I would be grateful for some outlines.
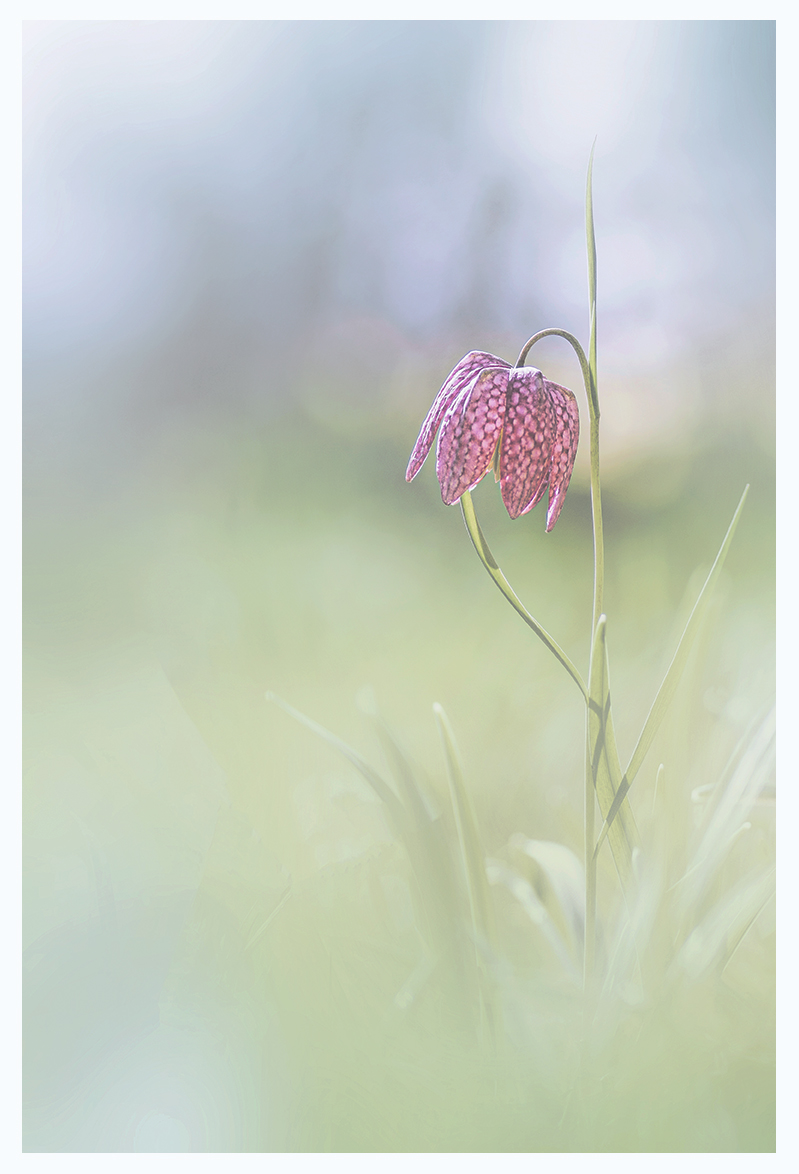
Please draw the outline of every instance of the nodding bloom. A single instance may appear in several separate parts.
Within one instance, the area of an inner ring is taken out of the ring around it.
[[[532,367],[513,367],[502,359],[485,352],[471,351],[457,364],[442,386],[422,426],[406,472],[406,481],[411,481],[423,465],[440,424],[436,457],[436,471],[445,504],[455,504],[465,492],[474,488],[493,465],[505,505],[511,518],[517,518],[532,509],[550,488],[545,531],[553,529],[562,507],[574,464],[579,434],[579,415],[573,392],[545,379],[540,371]]]

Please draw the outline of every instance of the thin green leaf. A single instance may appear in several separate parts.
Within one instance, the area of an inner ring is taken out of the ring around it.
[[[272,693],[267,693],[266,697],[346,757],[357,769],[387,807],[410,860],[417,886],[417,911],[422,929],[434,953],[442,949],[451,954],[456,950],[457,897],[448,865],[446,846],[442,841],[441,828],[418,810],[409,811],[382,777],[350,747],[335,735]]]
[[[625,773],[629,786],[640,767],[677,687],[711,595],[726,560],[749,489],[747,483],[710,572],[690,616],[676,651],[652,706]]]
[[[244,948],[247,950],[251,949],[260,939],[266,931],[290,898],[293,893],[290,882],[275,906],[265,920],[260,925],[250,936]]]
[[[522,852],[538,866],[545,876],[549,887],[554,894],[576,946],[581,948],[584,936],[585,904],[585,880],[583,866],[575,854],[567,847],[557,842],[533,840],[517,833],[510,838],[510,846]]]
[[[370,785],[376,794],[386,805],[400,827],[404,827],[407,822],[407,814],[400,801],[386,782],[351,747],[325,728],[290,705],[274,693],[268,691],[265,695],[267,701],[272,701],[299,722],[345,756],[356,768]]]
[[[768,884],[764,884],[761,891],[762,899],[758,905],[754,899],[745,917],[739,917],[737,925],[728,933],[726,947],[720,960],[720,970],[722,974],[730,963],[735,953],[752,926],[768,904],[775,897],[775,876],[772,875]]]
[[[537,895],[529,881],[501,862],[490,859],[487,863],[487,875],[491,884],[503,884],[525,911],[530,919],[543,933],[564,970],[576,985],[580,982],[580,977],[570,953],[568,945],[546,908]]]
[[[428,800],[417,780],[416,771],[380,712],[373,690],[367,685],[360,689],[356,698],[356,705],[374,727],[395,780],[396,788],[402,802],[412,817],[417,827],[421,829],[433,821],[435,817]]]
[[[451,798],[466,881],[471,916],[475,940],[490,943],[493,939],[491,903],[485,869],[484,854],[477,827],[477,823],[470,797],[465,785],[453,732],[443,707],[435,702],[433,709],[444,750]]]
[[[428,938],[431,942],[451,941],[460,913],[458,893],[452,871],[451,858],[442,823],[431,815],[412,766],[407,757],[375,706],[371,715],[402,800],[410,818],[402,836],[418,883],[418,900]]]
[[[773,772],[775,759],[775,712],[773,708],[754,732],[736,768],[728,780],[708,819],[707,824],[691,864],[677,885],[691,878],[691,885],[683,888],[683,906],[696,905],[701,899],[733,844],[748,825],[746,821],[754,805]]]
[[[497,1027],[501,1018],[501,1011],[494,998],[493,985],[485,964],[485,950],[494,946],[494,931],[491,898],[489,891],[484,854],[470,797],[465,785],[454,735],[443,707],[435,702],[433,709],[444,748],[450,791],[466,882],[471,917],[482,1031],[483,1021],[488,1029],[488,1037],[497,1045]]]
[[[691,933],[682,947],[676,961],[691,978],[698,978],[717,961],[724,968],[748,930],[774,893],[775,869],[772,867],[758,875],[744,879],[714,907],[705,919]]]
[[[570,659],[555,641],[527,610],[518,598],[502,572],[492,554],[476,517],[470,493],[466,491],[460,500],[463,515],[466,526],[477,553],[493,580],[517,612],[566,670],[578,686],[586,700],[588,696],[587,689],[579,672]]]
[[[621,783],[621,772],[613,730],[606,643],[606,617],[602,614],[597,625],[591,657],[589,713],[588,717],[591,769],[595,790],[601,813],[606,822]],[[628,802],[622,800],[618,806],[620,818],[609,825],[608,836],[615,864],[624,890],[628,891],[632,882],[632,851],[639,843],[638,831]]]
[[[586,188],[586,231],[588,263],[589,302],[590,324],[589,349],[589,367],[591,378],[591,395],[595,418],[599,419],[599,407],[597,389],[596,305],[597,297],[597,265],[596,244],[593,211],[592,179],[594,155],[596,140],[593,142],[589,159]]]
[[[718,579],[731,544],[749,489],[747,484],[716,558],[689,618],[677,648],[650,710],[618,790],[615,804],[606,817],[599,843],[603,840],[629,790],[648,751],[678,686],[713,589]]]
[[[657,861],[649,860],[650,868],[644,868],[642,855],[636,851],[633,860],[636,882],[635,892],[629,897],[624,908],[620,910],[615,929],[615,942],[611,936],[609,955],[602,992],[606,995],[615,989],[625,1001],[634,1003],[640,1001],[647,986],[647,954],[661,901],[663,884]],[[636,973],[640,981],[636,981]]]
[[[404,805],[418,828],[423,829],[432,822],[432,816],[425,797],[417,780],[415,771],[399,743],[380,713],[374,696],[370,692],[367,700],[366,690],[362,690],[358,701],[359,707],[369,719],[376,729],[380,742],[396,783],[397,790]]]
[[[589,301],[589,305],[592,311],[596,303],[597,297],[596,268],[596,251],[593,209],[592,182],[593,165],[596,142],[596,137],[591,148],[587,173],[586,192],[586,226],[588,261]]]

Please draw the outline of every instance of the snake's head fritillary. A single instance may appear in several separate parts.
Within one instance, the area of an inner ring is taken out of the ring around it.
[[[438,430],[436,470],[445,504],[457,503],[463,493],[474,488],[496,462],[502,497],[510,516],[515,519],[533,508],[549,489],[546,530],[551,531],[560,513],[574,465],[579,436],[579,414],[573,392],[545,379],[540,371],[532,367],[513,367],[504,360],[486,352],[473,351],[464,356],[444,382],[422,426],[406,472],[407,482],[415,477],[427,457]]]

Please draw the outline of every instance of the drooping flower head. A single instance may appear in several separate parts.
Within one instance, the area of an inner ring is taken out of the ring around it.
[[[474,488],[494,464],[504,503],[511,518],[517,518],[533,508],[550,488],[545,530],[550,531],[559,517],[573,468],[579,438],[579,415],[573,392],[545,379],[540,371],[532,367],[513,367],[502,359],[485,352],[471,351],[457,364],[442,386],[424,422],[406,472],[406,481],[411,481],[423,465],[438,429],[436,471],[445,504],[455,504],[465,492]]]

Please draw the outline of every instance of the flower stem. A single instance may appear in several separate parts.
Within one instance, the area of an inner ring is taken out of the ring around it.
[[[581,367],[590,416],[590,467],[592,514],[594,545],[594,582],[592,639],[599,617],[603,613],[604,591],[604,550],[599,461],[599,421],[600,417],[596,375],[596,349],[595,306],[592,306],[591,327],[590,359],[586,357],[584,350],[574,335],[560,328],[547,328],[536,333],[522,348],[516,366],[522,366],[529,351],[535,343],[548,336],[559,336],[568,341],[574,350]]]
[[[464,520],[471,539],[481,561],[494,581],[513,607],[566,670],[575,682],[583,695],[584,700],[588,701],[588,691],[580,673],[560,646],[526,609],[508,582],[491,552],[476,516],[470,492],[466,490],[460,500]]]
[[[586,748],[584,818],[585,886],[585,911],[584,934],[583,977],[584,991],[588,993],[593,978],[595,958],[596,924],[596,860],[594,854],[595,822],[595,808],[594,777],[591,758],[592,754],[589,729],[590,711],[587,704],[586,709],[586,729],[585,742]]]
[[[597,266],[592,187],[594,144],[591,150],[587,173],[585,202],[590,324],[588,374],[589,378],[590,444],[590,469],[594,556],[594,578],[591,664],[589,668],[589,682],[595,680],[594,656],[596,651],[604,658],[606,654],[605,640],[597,640],[600,618],[603,614],[604,592],[604,547],[599,456],[599,424],[600,414],[597,379],[597,323],[596,318]],[[584,820],[585,832],[585,863],[586,893],[585,897],[584,990],[589,999],[592,992],[595,958],[596,930],[596,856],[594,850],[595,826],[595,781],[592,766],[593,748],[589,734],[591,697],[589,698],[586,727],[585,804]]]
[[[593,146],[588,167],[586,190],[586,235],[588,262],[590,333],[588,358],[577,339],[569,332],[556,328],[548,328],[538,332],[523,345],[516,365],[522,367],[531,348],[544,337],[553,335],[563,337],[573,348],[581,366],[590,418],[590,471],[594,564],[593,603],[591,638],[591,664],[589,668],[589,682],[604,677],[600,666],[593,663],[594,655],[605,656],[605,642],[596,640],[598,624],[604,609],[604,549],[599,456],[599,425],[600,413],[597,382],[596,297],[596,248],[593,215],[592,183]],[[592,764],[593,753],[587,716],[586,728],[585,815],[584,821],[586,898],[585,909],[584,984],[587,992],[591,983],[594,969],[596,918],[596,858],[594,848],[595,824],[595,797]],[[586,696],[589,707],[593,696]]]
[[[601,502],[599,456],[599,425],[600,413],[597,380],[597,326],[596,309],[597,281],[596,248],[593,213],[592,178],[594,146],[592,146],[588,167],[586,187],[586,235],[588,262],[589,306],[590,328],[588,370],[590,385],[590,408],[591,420],[590,443],[590,467],[594,540],[594,598],[592,632],[592,642],[600,616],[603,612],[604,592],[604,547]]]
[[[517,367],[523,365],[530,350],[535,344],[545,337],[552,336],[559,336],[568,341],[574,350],[580,364],[591,418],[599,417],[599,407],[596,395],[595,379],[592,375],[591,365],[581,345],[575,336],[568,331],[558,328],[547,328],[539,331],[524,344],[516,363]]]

